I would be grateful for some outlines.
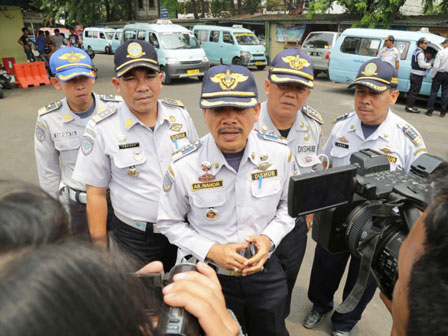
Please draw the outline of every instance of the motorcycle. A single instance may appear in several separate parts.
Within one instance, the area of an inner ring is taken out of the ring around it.
[[[88,54],[92,61],[92,70],[95,71],[96,75],[97,78],[98,75],[98,68],[96,68],[95,64],[94,66],[93,58],[95,57],[95,53],[93,49],[89,48],[86,51],[87,55]]]
[[[0,68],[0,98],[1,100],[4,96],[3,89],[12,89],[11,77],[9,76],[5,70]]]

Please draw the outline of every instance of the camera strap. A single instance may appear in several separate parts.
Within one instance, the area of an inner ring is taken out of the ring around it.
[[[383,226],[372,225],[372,227],[367,236],[359,245],[358,250],[361,255],[360,269],[359,271],[357,280],[351,292],[341,305],[337,307],[336,311],[341,314],[349,313],[355,309],[360,301],[367,285],[370,274],[370,270],[375,251],[382,235],[383,230]],[[394,202],[385,203],[379,208],[374,217],[386,218],[390,216],[394,210],[393,209],[400,205],[401,199]]]

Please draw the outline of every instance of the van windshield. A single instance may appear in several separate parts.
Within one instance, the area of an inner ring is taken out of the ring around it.
[[[334,35],[330,33],[310,33],[306,39],[305,44],[304,42],[303,47],[314,48],[332,48],[333,38]]]
[[[106,38],[106,39],[111,40],[113,39],[114,32],[105,32]]]
[[[159,34],[163,48],[167,50],[178,49],[191,49],[200,48],[199,44],[196,38],[193,34],[188,33],[176,32],[171,33],[159,33]]]
[[[234,35],[239,45],[259,45],[260,43],[256,36],[254,34],[250,33],[234,33]]]

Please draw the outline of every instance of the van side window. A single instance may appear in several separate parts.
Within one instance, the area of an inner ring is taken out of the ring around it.
[[[100,37],[101,39],[105,39],[105,36],[103,32],[100,32]]]
[[[159,43],[157,37],[154,33],[149,33],[149,41],[155,48],[159,48]]]
[[[122,32],[118,32],[116,33],[114,38],[116,39],[114,40],[120,40],[121,38]]]
[[[92,31],[85,31],[85,37],[87,37],[91,38],[92,36]]]
[[[344,53],[355,54],[365,56],[370,56],[375,57],[378,53],[381,40],[379,39],[368,38],[352,37],[346,37],[342,43],[340,50]]]
[[[228,43],[233,44],[234,42],[232,36],[229,32],[223,32],[223,41],[224,43]]]
[[[131,40],[131,39],[135,39],[136,37],[136,31],[125,31],[124,34],[124,41]]]
[[[93,38],[98,38],[98,33],[99,32],[95,31],[93,33]]]
[[[211,30],[210,35],[209,41],[212,42],[217,42],[215,43],[219,42],[219,36],[220,32],[218,31],[212,31]]]
[[[140,40],[145,40],[145,31],[138,31],[137,35],[137,39]]]
[[[199,41],[200,42],[207,42],[208,36],[209,31],[207,30],[196,30],[195,33],[195,35]]]
[[[399,50],[401,54],[400,58],[401,60],[405,60],[407,56],[410,45],[411,44],[407,41],[395,41],[394,46]]]

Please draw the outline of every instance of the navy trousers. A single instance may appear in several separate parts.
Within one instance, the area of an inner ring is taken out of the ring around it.
[[[334,304],[333,300],[334,294],[338,288],[346,266],[350,256],[350,252],[338,253],[332,253],[326,250],[318,244],[315,251],[308,293],[308,297],[313,304],[313,310],[321,314],[331,311]],[[332,321],[334,329],[336,330],[349,332],[361,318],[363,312],[375,293],[377,286],[375,281],[370,274],[366,289],[359,303],[353,311],[345,314],[334,312],[332,316]],[[351,257],[347,279],[343,293],[343,301],[349,295],[356,282],[360,266],[360,260]]]

